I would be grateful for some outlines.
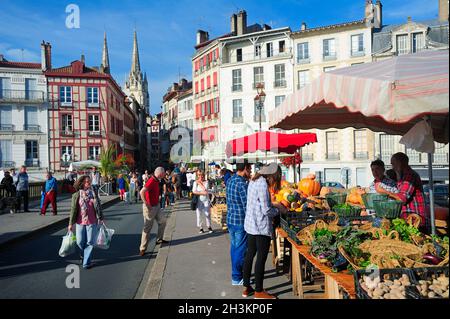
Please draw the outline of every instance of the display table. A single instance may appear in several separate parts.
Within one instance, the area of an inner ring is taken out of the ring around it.
[[[278,227],[277,232],[281,237],[285,237],[290,243],[292,248],[291,252],[292,276],[293,293],[301,299],[304,299],[304,293],[302,269],[304,261],[301,259],[305,259],[309,262],[319,271],[325,276],[325,299],[343,299],[342,295],[340,291],[340,287],[352,299],[356,299],[356,295],[353,275],[344,272],[334,273],[331,268],[321,263],[309,253],[310,247],[308,246],[298,245],[295,241],[288,237],[287,233],[282,229]]]
[[[290,252],[291,246],[289,241],[287,240],[288,236],[285,231],[281,232],[275,231],[275,239],[271,242],[272,248],[272,261],[277,273],[279,272],[287,274],[287,275],[290,280]]]

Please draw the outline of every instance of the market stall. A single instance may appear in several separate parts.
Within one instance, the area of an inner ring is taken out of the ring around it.
[[[380,299],[435,298],[448,298],[448,237],[440,238],[419,232],[420,217],[412,214],[405,220],[399,218],[402,203],[382,198],[377,194],[366,194],[365,190],[357,188],[343,192],[333,189],[321,188],[313,175],[297,184],[288,186],[277,195],[277,199],[291,211],[282,221],[282,226],[292,245],[292,275],[295,291],[299,293],[298,283],[303,281],[298,277],[305,267],[302,260],[324,274],[326,297],[335,299],[344,295],[337,291],[344,291],[351,297]],[[425,118],[430,128],[434,141],[448,143],[448,50],[399,56],[389,60],[341,69],[326,73],[309,85],[294,93],[277,110],[270,113],[270,127],[285,129],[369,128],[374,131],[404,135]],[[355,275],[335,277],[331,273],[346,274],[349,268]],[[431,207],[431,217],[434,232],[434,211]],[[348,287],[355,287],[353,292]]]

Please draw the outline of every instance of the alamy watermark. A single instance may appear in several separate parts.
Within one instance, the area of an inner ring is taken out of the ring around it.
[[[74,4],[70,4],[66,6],[65,12],[68,14],[65,21],[65,24],[68,29],[79,29],[80,27],[80,9],[78,5]]]
[[[80,267],[77,265],[71,264],[66,267],[65,272],[70,274],[66,277],[65,285],[66,284],[67,289],[79,289],[80,287]]]

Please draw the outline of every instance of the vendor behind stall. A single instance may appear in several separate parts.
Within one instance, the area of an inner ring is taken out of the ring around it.
[[[425,215],[425,202],[422,182],[420,176],[409,165],[409,159],[407,155],[403,153],[397,153],[392,156],[391,161],[392,166],[399,178],[397,182],[398,193],[394,193],[386,190],[379,185],[376,188],[377,192],[387,194],[393,198],[403,202],[402,213],[402,218],[406,219],[409,214],[418,214],[422,220],[421,227],[426,227],[428,230],[428,220]]]
[[[387,176],[385,170],[385,163],[381,160],[376,160],[371,163],[371,169],[374,179],[372,183],[369,188],[370,193],[377,193],[377,187],[379,186],[385,190],[392,193],[398,193],[397,185],[396,182]]]

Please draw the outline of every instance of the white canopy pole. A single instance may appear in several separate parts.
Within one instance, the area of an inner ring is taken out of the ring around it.
[[[428,166],[429,184],[429,188],[430,208],[430,215],[431,229],[432,235],[436,235],[435,215],[434,204],[434,188],[433,171],[432,167],[433,161],[433,157],[431,153],[428,153]]]

